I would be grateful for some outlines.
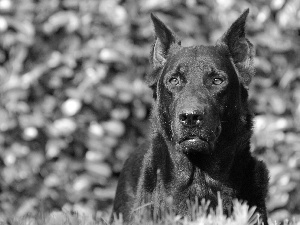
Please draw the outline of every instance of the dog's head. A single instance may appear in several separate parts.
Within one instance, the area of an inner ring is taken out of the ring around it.
[[[249,10],[246,10],[230,27],[214,46],[202,46],[182,47],[180,42],[170,29],[154,15],[151,15],[154,26],[155,34],[155,41],[153,45],[150,57],[150,61],[154,71],[146,77],[148,83],[154,92],[155,103],[153,112],[157,122],[158,129],[162,130],[166,139],[167,139],[174,145],[176,149],[185,153],[198,152],[208,154],[213,153],[217,144],[225,140],[229,142],[244,125],[246,127],[248,110],[247,103],[247,90],[254,72],[253,65],[253,50],[252,45],[245,36],[245,23]]]

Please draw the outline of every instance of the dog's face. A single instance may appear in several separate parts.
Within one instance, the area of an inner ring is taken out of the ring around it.
[[[148,76],[148,82],[155,92],[157,116],[166,136],[174,145],[176,149],[186,154],[193,153],[200,153],[209,154],[213,152],[220,136],[222,132],[226,135],[229,131],[224,124],[228,123],[233,124],[238,123],[241,118],[243,101],[246,101],[247,96],[242,96],[242,92],[245,92],[249,84],[253,74],[252,59],[252,45],[245,37],[244,27],[246,17],[249,11],[245,11],[242,15],[223,36],[215,46],[204,46],[182,47],[173,34],[163,23],[153,16],[153,20],[157,37],[151,55],[151,61],[154,68],[153,74]]]
[[[180,49],[166,64],[159,82],[162,82],[161,99],[165,104],[169,121],[171,121],[171,131],[174,143],[176,143],[177,148],[187,153],[194,150],[209,154],[213,149],[222,129],[221,122],[227,117],[226,114],[232,107],[238,108],[239,100],[231,96],[239,92],[239,82],[234,68],[223,50],[216,47],[208,47],[201,46],[197,47],[189,47]],[[236,102],[230,102],[231,99],[236,99]]]

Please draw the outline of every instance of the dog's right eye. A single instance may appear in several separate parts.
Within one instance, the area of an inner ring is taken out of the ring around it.
[[[173,77],[169,79],[169,83],[174,86],[178,86],[180,83],[180,82],[179,78]]]
[[[219,85],[223,83],[225,81],[223,79],[219,78],[214,78],[212,83],[215,85]]]

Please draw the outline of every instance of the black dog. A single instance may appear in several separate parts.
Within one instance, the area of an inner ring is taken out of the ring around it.
[[[151,205],[153,212],[157,212],[163,208],[170,207],[167,200],[170,195],[173,199],[172,209],[178,214],[188,215],[187,200],[196,198],[210,200],[212,208],[217,206],[217,192],[221,194],[224,212],[229,215],[232,209],[232,199],[245,200],[251,206],[256,206],[264,223],[267,224],[267,216],[265,202],[268,185],[268,172],[264,163],[254,158],[250,152],[250,140],[252,133],[252,115],[247,107],[248,87],[254,74],[252,45],[245,36],[245,23],[249,10],[246,10],[232,25],[214,46],[202,46],[182,47],[180,42],[170,30],[156,17],[152,15],[156,36],[152,49],[150,59],[154,71],[147,78],[147,82],[153,90],[155,100],[152,112],[152,135],[149,142],[137,149],[126,162],[123,170],[120,176],[114,204],[113,213],[122,213],[125,222],[130,222],[133,211],[147,202]]]

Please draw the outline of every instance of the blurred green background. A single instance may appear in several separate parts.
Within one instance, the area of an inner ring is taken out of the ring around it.
[[[103,216],[110,212],[117,179],[124,161],[132,150],[143,141],[149,132],[149,116],[152,98],[152,93],[143,82],[144,75],[150,71],[148,57],[153,35],[149,12],[153,12],[181,37],[183,46],[214,43],[246,7],[251,9],[247,24],[248,37],[256,47],[256,55],[255,64],[257,73],[250,90],[251,106],[256,115],[253,142],[253,152],[260,158],[265,160],[270,170],[270,195],[267,206],[273,219],[291,218],[300,215],[300,12],[300,0],[186,0],[30,0],[0,0],[0,217],[20,217],[28,214],[34,215],[42,211],[49,212],[56,209],[72,210],[91,215]]]

